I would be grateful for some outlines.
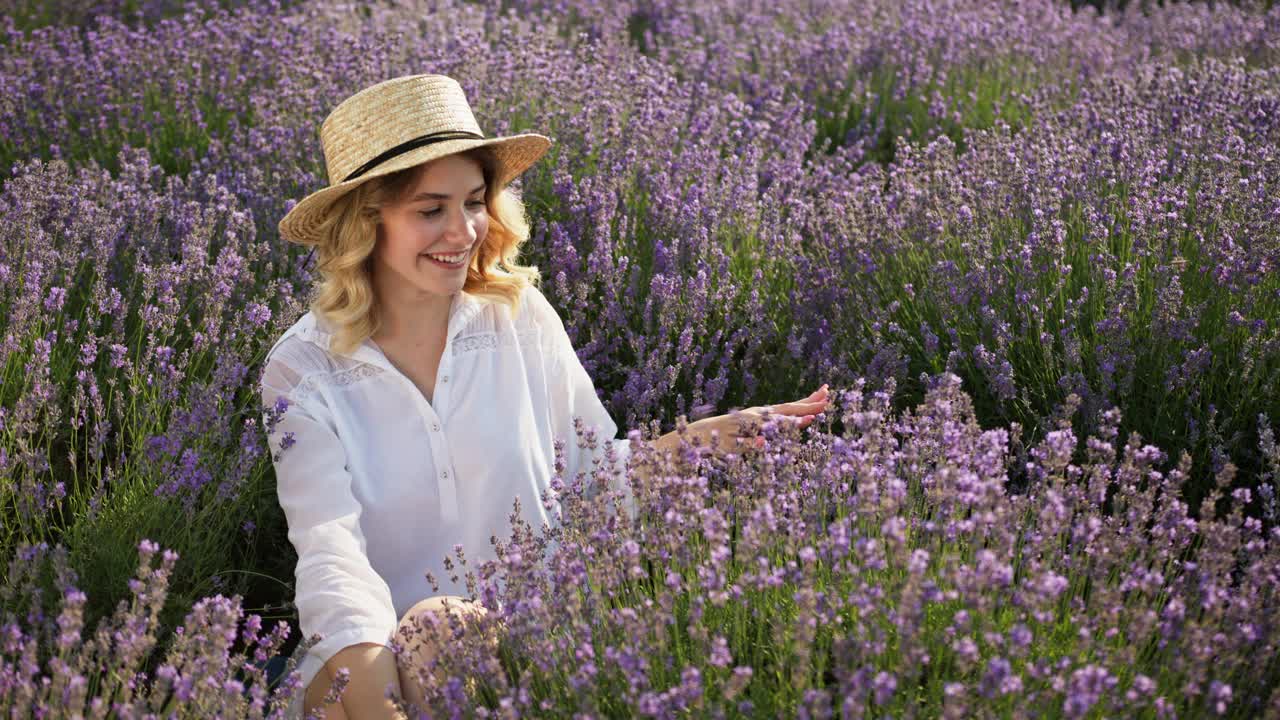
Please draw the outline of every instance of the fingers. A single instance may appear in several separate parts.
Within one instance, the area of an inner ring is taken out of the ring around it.
[[[829,399],[828,390],[828,385],[825,384],[808,397],[795,402],[787,403],[769,408],[765,408],[765,415],[773,414],[785,416],[802,428],[811,424],[817,415],[827,409]]]
[[[828,385],[825,384],[808,397],[794,402],[745,408],[731,408],[727,416],[747,415],[753,432],[759,432],[762,428],[762,424],[775,417],[781,417],[801,428],[810,426],[818,414],[827,410],[829,402]],[[737,445],[749,443],[757,448],[762,446],[764,438],[758,437],[753,440],[738,437]]]
[[[825,395],[819,399],[813,400],[804,400],[772,406],[771,411],[766,408],[766,413],[793,415],[801,415],[814,414],[822,411],[827,407],[828,403]]]
[[[779,407],[788,407],[800,411],[791,414],[803,414],[807,410],[814,407],[825,408],[828,401],[828,387],[825,383],[824,385],[805,398],[799,400],[794,402],[785,404]]]
[[[824,384],[823,386],[805,398],[792,402],[748,408],[744,411],[737,408],[732,408],[730,414],[736,414],[740,412],[754,412],[765,417],[772,414],[801,415],[811,414],[825,409],[829,401],[828,385]]]
[[[755,434],[761,430],[764,423],[775,417],[781,417],[801,428],[808,427],[814,420],[817,414],[826,411],[829,400],[828,385],[824,385],[808,397],[795,402],[744,408],[732,407],[726,415],[730,417],[746,416],[752,433],[746,436],[735,433],[732,446],[752,450],[762,450],[766,442],[765,436]]]
[[[805,399],[812,399],[822,397],[826,397],[828,393],[828,386],[829,385],[825,384]]]
[[[735,408],[730,411],[729,415],[737,415],[741,413],[749,413],[763,420],[775,415],[795,417],[810,417],[826,410],[829,403],[829,395],[825,384],[808,397],[794,402],[753,407],[743,410]]]

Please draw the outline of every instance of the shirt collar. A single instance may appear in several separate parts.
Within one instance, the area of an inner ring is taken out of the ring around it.
[[[460,290],[452,296],[446,337],[451,341],[466,329],[472,319],[493,300]],[[337,354],[329,345],[334,329],[313,311],[307,311],[296,327],[296,334],[301,338],[311,342],[331,353]],[[370,339],[366,338],[348,357],[388,369],[394,369],[388,359]]]

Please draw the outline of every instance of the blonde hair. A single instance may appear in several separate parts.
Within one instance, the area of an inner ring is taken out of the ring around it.
[[[382,207],[406,199],[427,167],[426,163],[371,179],[340,197],[328,210],[320,227],[323,240],[318,246],[318,268],[323,278],[309,296],[310,309],[337,329],[329,346],[338,354],[348,355],[380,328],[381,320],[370,274]],[[505,303],[518,315],[520,293],[527,287],[541,282],[538,267],[517,265],[516,259],[529,234],[529,222],[522,198],[508,187],[495,187],[496,160],[487,148],[481,147],[458,153],[479,163],[487,186],[485,193],[489,223],[487,233],[468,270],[463,289],[472,294]]]

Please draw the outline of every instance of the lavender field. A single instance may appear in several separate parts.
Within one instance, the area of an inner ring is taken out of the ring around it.
[[[277,222],[301,197],[327,184],[317,127],[333,106],[360,88],[398,75],[433,72],[458,79],[488,136],[535,130],[555,143],[518,182],[533,228],[523,251],[632,452],[628,472],[641,513],[629,520],[603,469],[553,481],[564,522],[552,528],[513,524],[492,546],[421,559],[424,572],[461,577],[491,612],[474,625],[424,616],[423,632],[450,647],[423,675],[427,707],[406,707],[409,717],[1280,718],[1280,7],[1248,2],[1073,10],[1067,0],[619,0],[427,0],[239,2],[0,0],[0,612],[0,713],[10,718],[281,718],[300,682],[276,665],[303,643],[293,602],[296,558],[276,496],[269,419],[257,387],[270,345],[306,311],[316,259],[278,236]],[[644,442],[705,416],[799,397],[828,382],[833,402],[809,428],[766,424],[764,453],[723,458],[693,440],[665,458]]]

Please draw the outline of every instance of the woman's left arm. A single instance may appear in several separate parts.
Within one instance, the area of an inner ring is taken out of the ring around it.
[[[824,385],[807,397],[793,402],[769,406],[752,407],[722,415],[704,418],[688,424],[686,430],[688,435],[697,435],[702,446],[709,447],[712,433],[717,435],[718,440],[715,452],[718,458],[730,453],[752,452],[762,447],[764,438],[756,433],[762,423],[775,417],[781,417],[803,428],[811,424],[815,416],[826,409],[829,400],[828,385]],[[673,430],[653,440],[651,444],[661,452],[678,450],[680,443],[679,434]],[[744,425],[752,431],[745,436],[741,429]]]

